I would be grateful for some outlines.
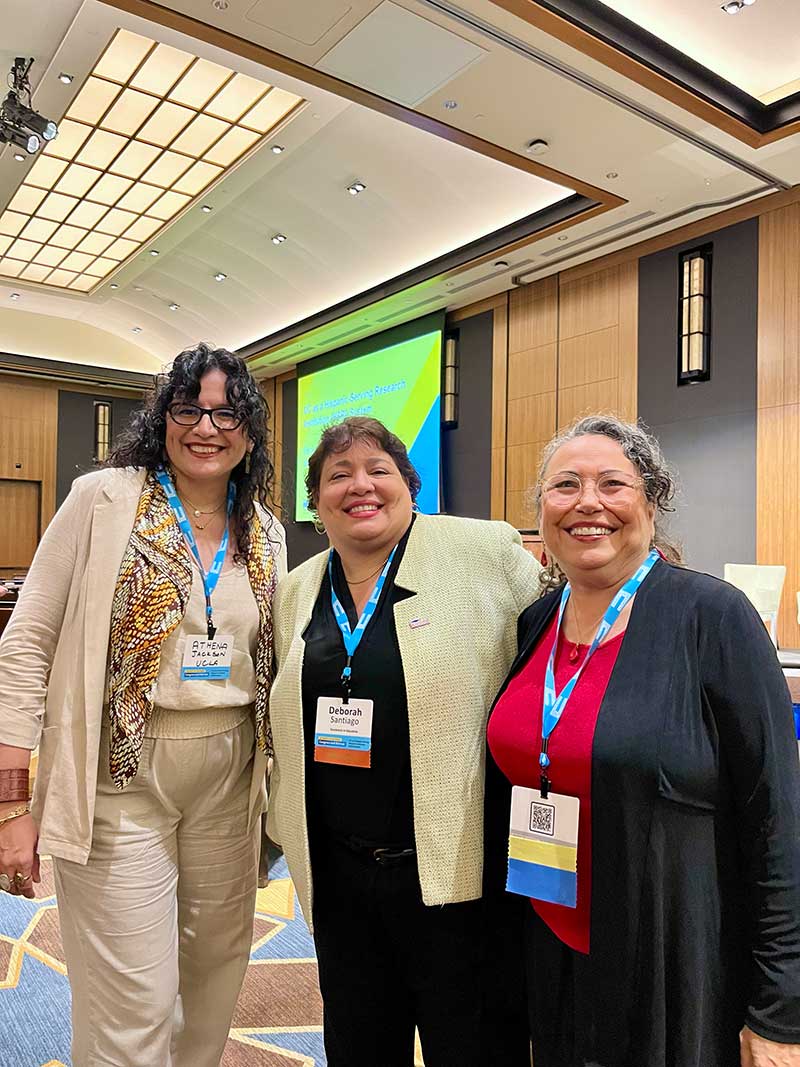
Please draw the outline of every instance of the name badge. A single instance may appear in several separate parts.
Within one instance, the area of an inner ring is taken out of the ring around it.
[[[214,640],[209,640],[205,635],[188,635],[186,639],[183,660],[180,675],[182,681],[223,680],[230,678],[234,641],[233,635],[225,634],[216,634]]]
[[[577,863],[579,816],[579,798],[549,792],[545,801],[538,790],[515,786],[512,791],[508,862],[507,890],[520,895],[573,908],[577,907]]]
[[[317,702],[314,748],[314,758],[315,762],[367,768],[371,766],[371,739],[373,708],[373,700],[351,698],[346,705],[340,697],[320,696]]]

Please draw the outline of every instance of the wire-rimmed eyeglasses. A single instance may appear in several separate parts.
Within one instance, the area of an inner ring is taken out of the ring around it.
[[[190,403],[174,402],[167,409],[170,416],[175,423],[182,426],[190,427],[198,424],[204,415],[208,415],[212,424],[216,429],[224,431],[234,430],[240,426],[244,419],[231,407],[203,408]]]
[[[593,486],[596,494],[603,503],[611,505],[629,500],[644,484],[643,478],[626,472],[612,470],[601,473],[596,479],[584,478],[574,472],[562,472],[545,479],[541,486],[542,497],[557,504],[571,504],[582,498],[588,487]]]

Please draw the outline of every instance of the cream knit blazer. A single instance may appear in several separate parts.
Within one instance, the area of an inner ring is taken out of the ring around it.
[[[39,852],[85,864],[91,848],[112,603],[120,565],[130,537],[146,472],[122,468],[100,470],[75,479],[70,493],[45,532],[8,625],[0,641],[0,743],[28,749],[40,748],[31,812],[39,828]],[[251,782],[250,811],[257,814],[267,760],[257,748]],[[279,578],[287,572],[282,526],[273,519],[268,532],[275,545]]]
[[[432,905],[477,899],[482,891],[485,730],[488,711],[516,653],[517,617],[537,595],[539,564],[522,546],[519,534],[507,523],[448,517],[418,515],[396,576],[396,584],[416,594],[394,605],[394,617],[407,690],[414,814],[418,869],[424,903]],[[269,700],[275,755],[269,791],[268,824],[270,836],[283,847],[306,921],[312,922],[313,892],[305,802],[305,745],[302,701],[303,633],[309,623],[326,568],[327,551],[298,566],[279,586],[275,602],[275,635],[278,669]],[[381,713],[381,693],[373,694],[376,715]]]

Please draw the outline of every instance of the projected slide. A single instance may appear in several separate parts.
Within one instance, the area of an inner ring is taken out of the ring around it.
[[[377,418],[391,429],[406,445],[411,461],[422,477],[422,488],[417,501],[421,512],[432,513],[439,511],[441,330],[437,329],[298,378],[298,417],[296,519],[301,521],[313,518],[305,505],[305,476],[308,459],[316,447],[324,427],[350,416],[361,415]]]

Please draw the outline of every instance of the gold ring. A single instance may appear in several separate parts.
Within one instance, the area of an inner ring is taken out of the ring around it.
[[[5,873],[0,873],[0,890],[6,892],[10,892],[12,887],[12,882]]]

